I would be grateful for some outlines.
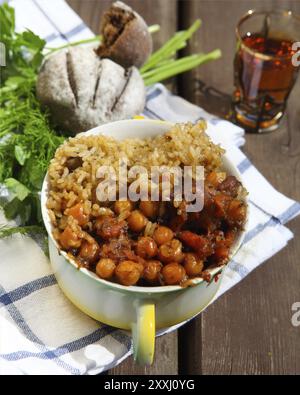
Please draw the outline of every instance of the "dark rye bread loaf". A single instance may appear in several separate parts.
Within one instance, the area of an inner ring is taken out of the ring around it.
[[[99,56],[111,59],[124,67],[128,67],[132,66],[141,67],[151,55],[153,46],[151,34],[149,32],[148,27],[144,19],[130,7],[120,1],[118,1],[113,3],[109,9],[104,13],[101,22],[100,33],[103,37],[103,41],[97,50]]]
[[[91,47],[75,47],[65,51],[61,51],[53,55],[45,61],[40,71],[37,82],[37,96],[42,105],[47,106],[50,110],[53,120],[58,126],[74,135],[80,132],[85,131],[106,122],[129,118],[140,113],[143,109],[145,104],[145,89],[143,80],[138,71],[135,67],[125,69],[121,66],[108,59],[100,59],[95,53]]]

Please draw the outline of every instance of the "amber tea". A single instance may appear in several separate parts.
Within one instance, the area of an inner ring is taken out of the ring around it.
[[[296,80],[299,68],[293,65],[292,58],[296,52],[293,45],[294,40],[287,36],[290,32],[275,31],[270,28],[271,19],[269,15],[262,20],[262,26],[258,32],[247,31],[240,39],[235,58],[234,66],[235,91],[234,95],[235,111],[235,115],[237,122],[242,124],[247,130],[254,131],[270,131],[276,129],[280,120],[284,113],[287,99]]]

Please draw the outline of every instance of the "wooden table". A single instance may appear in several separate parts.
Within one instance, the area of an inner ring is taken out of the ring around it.
[[[109,374],[288,374],[300,374],[300,327],[293,327],[291,323],[291,307],[294,302],[300,301],[300,218],[287,225],[296,235],[285,249],[254,271],[243,281],[224,295],[191,322],[176,332],[157,339],[155,362],[151,368],[143,368],[135,365],[131,357],[109,372]],[[249,9],[255,8],[274,9],[278,7],[292,10],[300,13],[300,0],[187,0],[183,1],[169,0],[130,0],[126,2],[143,15],[149,24],[157,23],[161,25],[161,31],[155,35],[155,46],[160,45],[177,30],[188,26],[199,16],[204,23],[186,52],[217,49],[222,49],[223,56],[221,60],[205,65],[172,81],[172,88],[184,97],[210,111],[223,116],[228,111],[233,84],[233,58],[235,45],[234,28],[241,15]],[[279,130],[268,135],[247,135],[244,150],[254,164],[278,190],[291,197],[300,200],[300,80],[298,80],[289,101],[287,113]],[[68,0],[69,3],[95,33],[97,32],[101,13],[112,1],[105,0]]]

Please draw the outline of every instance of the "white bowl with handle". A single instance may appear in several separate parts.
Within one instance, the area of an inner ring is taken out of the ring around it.
[[[154,355],[155,333],[158,329],[169,327],[189,319],[202,311],[214,297],[221,283],[224,271],[224,266],[217,267],[209,271],[213,280],[209,283],[200,278],[194,281],[195,285],[191,287],[169,286],[144,287],[138,286],[125,286],[102,279],[92,272],[84,268],[79,269],[77,263],[66,252],[61,250],[52,234],[52,226],[46,204],[49,190],[48,175],[46,175],[42,188],[41,201],[43,220],[49,236],[49,248],[51,264],[59,286],[68,298],[81,310],[91,317],[108,325],[132,331],[135,359],[141,364],[151,364]],[[169,130],[173,124],[161,121],[140,119],[119,121],[99,126],[85,133],[85,135],[96,135],[101,134],[113,137],[117,139],[154,137]],[[234,165],[225,154],[223,158],[223,167],[224,171],[242,181],[240,173]],[[246,231],[242,230],[231,249],[230,257],[234,255],[241,245]]]

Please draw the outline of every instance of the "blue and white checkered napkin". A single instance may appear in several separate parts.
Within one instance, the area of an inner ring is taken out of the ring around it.
[[[47,259],[36,242],[30,238],[17,235],[11,238],[0,241],[0,373],[39,374],[95,374],[114,366],[131,354],[131,339],[129,333],[100,324],[82,313],[67,300],[58,287]],[[217,119],[204,111],[167,91],[163,85],[157,84],[149,90],[147,103],[144,113],[148,117],[166,119],[172,121],[195,121],[200,118],[208,119],[209,133],[214,141],[222,144],[243,175],[250,199],[250,220],[249,229],[243,246],[226,269],[225,277],[217,297],[240,281],[254,269],[285,246],[294,235],[283,225],[288,221],[300,213],[300,205],[275,190],[237,147],[244,143],[243,130],[226,121]],[[59,45],[70,39],[72,41],[89,37],[93,34],[63,0],[20,0],[13,2],[16,7],[17,23],[20,28],[28,27],[49,41],[49,46]],[[163,334],[175,330],[178,326],[159,332]],[[2,224],[5,218],[0,218]]]

